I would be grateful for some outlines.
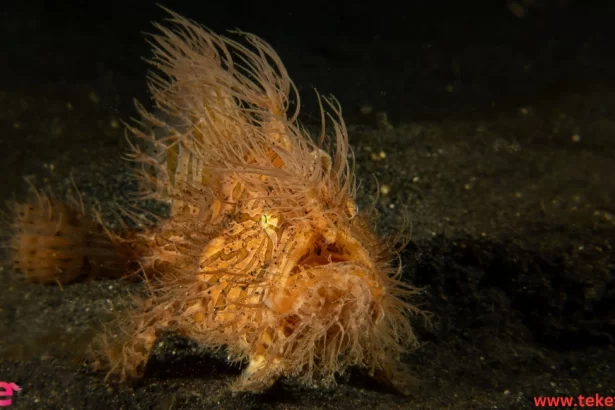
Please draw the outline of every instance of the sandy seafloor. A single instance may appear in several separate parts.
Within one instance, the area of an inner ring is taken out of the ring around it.
[[[377,189],[373,175],[387,192],[376,202],[381,215],[378,227],[383,233],[394,232],[407,212],[412,223],[412,240],[402,255],[404,279],[425,289],[421,305],[434,314],[434,329],[415,322],[422,345],[403,359],[416,381],[409,396],[395,395],[357,372],[345,378],[333,390],[309,389],[284,380],[264,395],[231,394],[227,384],[241,371],[206,353],[189,341],[167,335],[157,347],[144,379],[132,385],[109,385],[83,361],[89,342],[104,322],[128,305],[128,295],[142,292],[141,284],[107,280],[91,281],[62,287],[28,284],[7,266],[0,273],[0,381],[17,382],[22,388],[11,408],[20,409],[334,409],[533,409],[533,396],[615,395],[615,258],[613,251],[615,239],[615,66],[607,24],[615,9],[604,2],[536,2],[521,19],[504,4],[476,6],[409,7],[405,15],[386,8],[373,18],[368,5],[350,14],[352,22],[325,17],[323,24],[348,23],[347,29],[300,34],[310,25],[283,23],[278,32],[264,21],[257,24],[228,10],[211,12],[179,2],[176,9],[217,29],[221,25],[254,31],[275,45],[307,100],[303,120],[310,126],[316,118],[310,88],[335,93],[343,105],[356,158],[360,206],[367,206]],[[87,10],[65,1],[51,8],[34,2],[3,12],[4,61],[0,78],[0,196],[23,198],[28,191],[22,177],[28,176],[37,187],[58,196],[69,195],[72,175],[88,203],[100,202],[106,210],[125,199],[137,187],[122,156],[126,149],[122,121],[133,115],[132,98],[146,100],[144,63],[138,58],[148,54],[140,31],[150,31],[147,21],[163,16],[150,5],[141,13],[113,2]],[[278,13],[297,19],[298,8]]]

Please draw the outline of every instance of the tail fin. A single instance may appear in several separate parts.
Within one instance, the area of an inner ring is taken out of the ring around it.
[[[24,274],[28,281],[42,283],[68,283],[83,277],[117,277],[126,273],[126,269],[131,260],[129,252],[109,234],[103,225],[85,213],[83,207],[75,207],[36,191],[36,197],[29,202],[20,203],[14,201],[9,203],[9,212],[4,215],[5,223],[8,233],[5,244],[9,249],[9,262],[15,269]]]

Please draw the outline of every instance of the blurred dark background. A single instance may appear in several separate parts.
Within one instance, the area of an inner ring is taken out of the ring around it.
[[[559,94],[580,91],[584,93],[611,91],[615,82],[615,60],[613,51],[615,2],[583,0],[495,0],[461,1],[457,0],[371,1],[188,1],[179,0],[158,2],[217,31],[236,28],[255,33],[271,43],[281,56],[306,101],[308,119],[314,112],[312,88],[335,95],[341,100],[346,118],[352,121],[369,121],[369,112],[386,112],[391,122],[451,119],[486,119],[526,104],[557,98]],[[2,44],[0,91],[31,93],[46,89],[61,94],[82,85],[100,84],[99,88],[111,88],[122,96],[121,101],[109,102],[120,116],[132,115],[132,97],[145,98],[145,64],[142,59],[150,53],[142,33],[154,31],[150,22],[164,20],[165,12],[153,1],[3,1],[0,25]]]

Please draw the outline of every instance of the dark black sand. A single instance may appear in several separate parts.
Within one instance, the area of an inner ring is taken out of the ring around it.
[[[14,397],[14,409],[238,409],[255,408],[304,409],[328,408],[489,409],[534,408],[533,396],[615,395],[615,254],[615,63],[610,25],[615,13],[609,2],[537,0],[524,18],[515,16],[503,2],[414,2],[402,9],[382,4],[343,6],[333,2],[298,3],[282,7],[258,2],[216,7],[179,2],[171,7],[217,30],[237,27],[260,34],[277,48],[306,99],[303,121],[311,125],[316,117],[310,87],[336,94],[343,104],[357,161],[361,206],[367,206],[377,189],[373,174],[388,193],[378,199],[381,231],[393,232],[408,211],[413,227],[412,241],[402,254],[405,279],[424,288],[423,307],[434,313],[434,329],[415,323],[423,345],[404,359],[416,381],[409,397],[397,396],[359,373],[344,378],[333,390],[305,389],[283,381],[265,395],[231,395],[227,385],[241,371],[209,356],[188,341],[169,336],[160,341],[144,379],[133,385],[109,385],[83,361],[90,339],[112,315],[127,306],[127,295],[141,292],[140,284],[103,280],[58,287],[27,284],[6,266],[0,273],[0,381],[16,382],[24,389]],[[117,1],[80,6],[73,2],[24,3],[0,14],[3,46],[0,81],[0,197],[22,196],[28,191],[22,176],[30,176],[36,185],[58,196],[69,194],[71,173],[89,203],[99,202],[108,210],[136,188],[121,157],[126,150],[121,121],[133,115],[132,97],[147,101],[144,63],[139,59],[149,52],[140,32],[151,31],[148,21],[163,18],[163,13],[148,3],[139,7]]]

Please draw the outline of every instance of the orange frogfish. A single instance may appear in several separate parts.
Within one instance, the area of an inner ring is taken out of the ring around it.
[[[122,266],[114,256],[112,266],[138,267],[147,284],[149,296],[133,311],[127,312],[99,339],[101,357],[96,361],[121,380],[141,376],[156,339],[162,332],[171,332],[194,340],[207,349],[227,349],[229,362],[246,362],[244,371],[232,388],[239,391],[262,391],[284,376],[306,384],[330,384],[349,368],[361,368],[370,373],[396,377],[400,355],[417,342],[409,321],[411,314],[419,311],[408,300],[417,290],[400,280],[401,270],[391,243],[377,237],[372,228],[374,218],[357,211],[354,160],[337,100],[320,97],[323,132],[314,139],[298,122],[299,96],[275,50],[255,35],[238,32],[239,42],[217,34],[172,12],[167,25],[157,25],[159,33],[153,36],[153,69],[149,84],[155,109],[152,113],[138,105],[142,119],[128,130],[137,138],[129,159],[141,164],[139,176],[145,196],[170,203],[170,215],[149,228],[131,232],[109,233],[109,240],[100,240],[85,247],[64,243],[76,254],[94,252],[89,264],[105,263],[103,256],[115,250],[128,262]],[[53,276],[46,260],[45,271],[37,275],[37,265],[28,265],[30,277]],[[84,236],[76,228],[70,231],[73,242]],[[42,235],[57,236],[49,227]]]

